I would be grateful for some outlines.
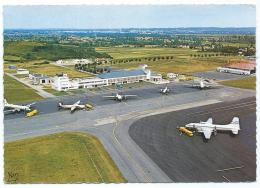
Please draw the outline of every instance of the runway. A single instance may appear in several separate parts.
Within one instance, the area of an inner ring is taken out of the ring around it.
[[[215,104],[178,111],[142,118],[131,125],[129,132],[130,136],[139,146],[168,176],[172,181],[177,182],[244,182],[256,180],[256,106],[255,97],[241,100]],[[192,137],[188,137],[179,133],[176,126],[183,126],[188,123],[193,122],[206,121],[209,117],[213,117],[213,123],[220,124],[229,124],[234,116],[238,116],[240,119],[241,130],[238,135],[234,137],[229,134],[223,133],[219,133],[211,138],[206,144],[203,140],[203,136],[198,133]],[[243,167],[241,168],[225,171],[217,171],[219,170],[234,167]]]

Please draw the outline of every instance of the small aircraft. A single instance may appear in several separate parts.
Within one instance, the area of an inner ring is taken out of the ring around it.
[[[89,110],[93,109],[93,106],[89,104],[80,104],[80,100],[75,103],[73,104],[64,104],[61,102],[58,103],[58,107],[59,111],[61,109],[70,109],[70,111],[71,113],[76,112],[74,111],[78,109],[83,110]]]
[[[127,100],[129,98],[137,97],[137,95],[125,95],[117,93],[115,95],[109,96],[102,96],[105,98],[116,100],[121,102],[123,100]]]
[[[5,98],[4,101],[4,108],[7,108],[11,110],[7,110],[3,112],[9,112],[14,113],[24,111],[31,111],[31,106],[35,104],[35,102],[30,104],[25,105],[21,105],[9,104]]]
[[[209,118],[206,122],[194,123],[190,123],[184,126],[187,128],[197,129],[196,130],[197,132],[205,134],[204,135],[205,139],[209,140],[211,136],[212,132],[216,135],[218,130],[221,131],[230,131],[235,135],[237,135],[239,130],[240,130],[239,118],[238,117],[234,117],[231,123],[226,125],[221,125],[213,124],[212,118]]]
[[[217,86],[217,84],[206,79],[205,80],[201,80],[198,82],[199,81],[194,81],[192,85],[190,85],[191,87],[201,89],[206,89],[211,88]]]
[[[167,95],[170,91],[170,90],[167,86],[163,89],[160,89],[160,93],[165,94]]]

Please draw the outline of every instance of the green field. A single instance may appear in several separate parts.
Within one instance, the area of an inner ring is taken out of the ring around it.
[[[105,52],[112,56],[115,60],[116,59],[141,58],[141,60],[134,60],[130,62],[122,62],[111,65],[116,68],[123,69],[134,69],[138,67],[138,65],[144,64],[148,65],[150,69],[156,72],[165,73],[173,72],[178,73],[189,73],[203,71],[213,70],[220,66],[226,64],[229,59],[238,59],[238,56],[223,56],[201,57],[191,57],[191,55],[212,54],[208,52],[202,53],[195,50],[180,48],[140,48],[120,47],[115,48],[96,48],[96,50],[101,52]],[[153,61],[151,57],[157,57],[160,56],[173,56],[173,59],[162,59]],[[149,58],[150,56],[151,60],[145,59],[143,58]]]
[[[13,142],[5,143],[4,148],[4,179],[6,183],[80,183],[84,182],[95,183],[115,183],[126,182],[126,181],[111,158],[97,138],[88,134],[82,133],[70,133],[59,133],[46,136],[42,136]]]
[[[242,88],[247,89],[251,89],[255,90],[256,88],[256,78],[255,76],[252,76],[248,77],[236,80],[232,80],[222,81],[218,83],[228,86]]]
[[[79,77],[77,78],[84,77],[88,77],[92,76],[91,74],[79,72],[71,68],[58,66],[51,64],[39,64],[44,61],[42,60],[33,60],[35,61],[31,61],[24,63],[19,63],[13,64],[19,68],[23,68],[28,69],[30,73],[37,73],[44,74],[50,76],[54,76],[58,73],[64,73],[69,74],[67,75],[71,78]],[[8,66],[13,63],[4,63],[4,71],[7,72],[11,72],[15,73],[17,71],[11,70],[10,69],[9,71]]]
[[[107,48],[105,47],[103,48],[96,48],[96,51],[99,52],[106,53],[113,57],[115,59],[135,58],[151,57],[158,56],[176,56],[185,58],[190,56],[190,54],[198,53],[196,51],[196,50],[187,49],[183,48],[148,48],[150,47],[144,48],[146,47],[141,48],[123,47],[111,47]]]
[[[36,91],[26,86],[14,79],[7,75],[4,75],[4,98],[7,99],[8,102],[13,103],[25,102],[32,101],[37,101],[43,99],[43,98],[36,93]]]

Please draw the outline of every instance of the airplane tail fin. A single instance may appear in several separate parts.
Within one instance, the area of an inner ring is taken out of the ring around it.
[[[234,117],[231,123],[233,125],[232,132],[234,134],[238,134],[238,132],[240,129],[239,118],[238,117]]]
[[[59,110],[63,104],[62,102],[59,102],[57,106],[58,106]]]
[[[205,87],[205,85],[203,81],[200,81],[200,87],[203,88]]]
[[[4,99],[4,105],[7,105],[8,103],[6,99]]]

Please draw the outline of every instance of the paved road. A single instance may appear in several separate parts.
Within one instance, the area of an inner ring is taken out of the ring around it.
[[[255,98],[249,98],[243,100],[214,104],[206,106],[193,108],[144,118],[137,121],[130,127],[129,132],[130,136],[157,165],[175,182],[227,182],[225,181],[239,182],[256,181],[256,103]],[[213,117],[213,122],[219,124],[229,124],[234,116],[240,117],[241,130],[238,136],[234,137],[224,133],[219,133],[211,138],[207,143],[203,142],[203,136],[198,134],[191,138],[181,134],[177,130],[177,126],[182,126],[188,123],[193,122],[206,121],[209,117]],[[216,172],[219,170],[234,167],[239,167],[244,166],[244,168],[222,172]]]
[[[5,117],[4,124],[4,136],[5,142],[26,138],[58,132],[69,131],[85,131],[93,134],[97,136],[105,147],[110,155],[113,159],[124,176],[130,182],[171,182],[172,180],[160,169],[156,163],[151,160],[149,156],[144,153],[131,139],[128,134],[128,127],[135,120],[146,116],[199,106],[217,103],[221,101],[233,100],[253,96],[255,96],[255,91],[236,89],[235,88],[223,87],[201,91],[182,86],[181,84],[174,84],[173,90],[173,94],[165,96],[158,93],[158,88],[147,87],[144,89],[136,89],[128,90],[127,93],[136,94],[140,95],[138,99],[120,103],[113,101],[102,99],[102,94],[90,93],[86,95],[80,95],[73,97],[61,97],[66,102],[74,101],[85,98],[84,102],[89,100],[95,104],[95,109],[92,111],[77,111],[72,115],[67,111],[57,111],[56,107],[57,99],[51,99],[37,103],[40,110],[41,114],[32,118],[24,118],[23,114],[10,115]]]

